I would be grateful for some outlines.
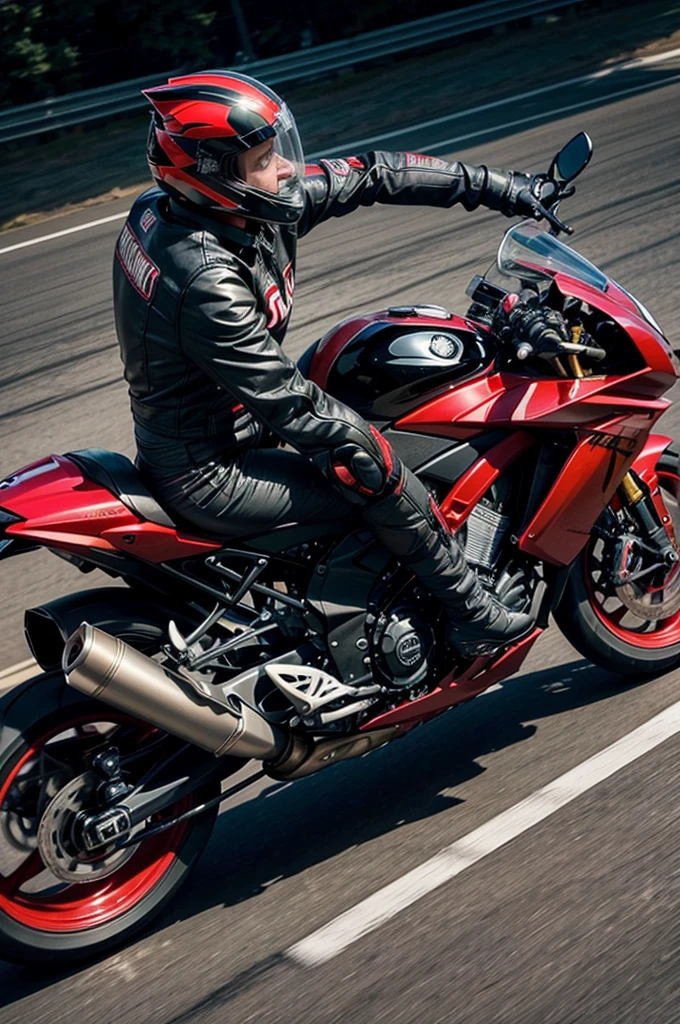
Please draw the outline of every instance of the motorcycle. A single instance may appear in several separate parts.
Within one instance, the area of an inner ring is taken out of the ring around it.
[[[558,207],[593,154],[591,141],[581,132],[557,154],[546,177],[553,199],[537,209],[550,231],[529,219],[506,231],[493,270],[471,282],[471,306],[464,317],[430,305],[402,306],[351,318],[313,345],[299,362],[306,375],[378,426],[403,461],[425,482],[483,584],[514,609],[532,612],[536,627],[521,642],[467,660],[445,645],[443,614],[421,584],[392,558],[360,523],[291,525],[229,546],[173,520],[145,487],[133,464],[119,453],[90,449],[46,457],[0,481],[0,560],[43,546],[85,573],[96,567],[128,585],[81,591],[25,611],[25,636],[42,673],[6,695],[0,704],[0,957],[17,962],[64,964],[100,954],[147,925],[184,882],[210,835],[221,802],[258,779],[293,780],[376,749],[516,673],[553,614],[556,625],[586,659],[629,678],[650,677],[680,664],[680,467],[669,437],[651,432],[680,371],[677,354],[642,303],[557,238],[571,229],[558,218]],[[494,315],[505,296],[520,289],[565,318],[571,338],[546,351],[494,332]]]

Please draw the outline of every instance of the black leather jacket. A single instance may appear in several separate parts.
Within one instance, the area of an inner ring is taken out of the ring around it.
[[[481,204],[501,209],[506,173],[430,157],[379,152],[343,160],[322,160],[306,169],[306,209],[296,228],[261,225],[251,234],[180,204],[154,188],[137,198],[117,243],[114,270],[115,321],[130,394],[141,466],[158,475],[178,474],[216,457],[227,458],[245,446],[261,444],[264,427],[310,457],[353,439],[363,447],[374,444],[362,419],[303,378],[281,347],[292,307],[297,239],[325,220],[376,203],[449,207],[459,202],[469,211]]]

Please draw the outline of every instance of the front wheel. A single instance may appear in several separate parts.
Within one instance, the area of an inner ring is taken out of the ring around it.
[[[149,922],[180,887],[210,836],[217,811],[216,807],[124,850],[106,848],[95,857],[68,850],[70,815],[77,811],[93,753],[114,743],[134,782],[136,767],[168,738],[150,726],[67,688],[61,674],[43,677],[16,696],[7,696],[2,703],[3,724],[0,736],[0,958],[15,962],[63,964],[86,959],[126,940]],[[219,783],[214,783],[163,812],[163,817],[175,817],[219,792]]]
[[[565,591],[555,612],[555,620],[566,637],[584,657],[609,671],[632,677],[659,675],[680,664],[680,563],[641,576],[635,586],[616,587],[611,584],[610,573],[613,540],[594,535],[571,569]],[[666,527],[677,547],[680,536],[680,456],[669,448],[661,456],[656,466],[661,507],[667,518]]]

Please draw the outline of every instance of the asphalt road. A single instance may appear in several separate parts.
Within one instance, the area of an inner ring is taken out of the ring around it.
[[[264,784],[226,808],[196,873],[153,931],[122,952],[70,975],[44,976],[0,965],[0,1022],[107,1021],[196,1022],[438,1022],[545,1024],[680,1021],[678,911],[678,739],[676,735],[318,968],[304,968],[282,955],[297,941],[677,701],[680,671],[632,688],[583,662],[555,632],[543,637],[521,676],[386,749],[291,786]],[[592,133],[596,156],[564,212],[579,230],[572,244],[637,295],[675,337],[678,268],[680,120],[680,61],[533,98],[519,109],[486,111],[389,144],[453,153],[453,137],[485,131],[454,149],[461,158],[497,165],[543,169],[563,141],[582,128]],[[112,331],[109,287],[111,252],[119,221],[0,256],[2,353],[0,432],[3,473],[48,452],[89,445],[132,451],[126,400]],[[288,348],[294,355],[341,317],[387,303],[428,301],[465,309],[464,288],[491,260],[505,222],[486,212],[373,209],[319,228],[301,248],[297,300]],[[4,563],[0,619],[5,626],[0,664],[27,656],[18,639],[22,607],[81,584],[57,559],[39,554]],[[678,415],[671,409],[661,427],[680,439]],[[3,246],[45,233],[34,229],[3,237]],[[605,99],[609,93],[654,85],[654,90]],[[583,104],[557,115],[556,107]],[[65,228],[88,216],[64,219]]]

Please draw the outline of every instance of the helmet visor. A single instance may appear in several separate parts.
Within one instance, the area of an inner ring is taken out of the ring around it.
[[[287,105],[283,103],[274,125],[276,132],[273,142],[274,151],[280,166],[285,165],[290,172],[287,176],[279,179],[279,196],[283,199],[291,198],[294,202],[301,196],[305,167],[303,150],[296,123]]]
[[[282,104],[274,123],[268,130],[268,138],[272,140],[273,165],[274,175],[269,175],[267,184],[255,184],[252,176],[248,174],[243,179],[244,207],[253,219],[276,222],[293,223],[298,220],[304,210],[304,159],[302,146],[295,121],[286,104]]]

